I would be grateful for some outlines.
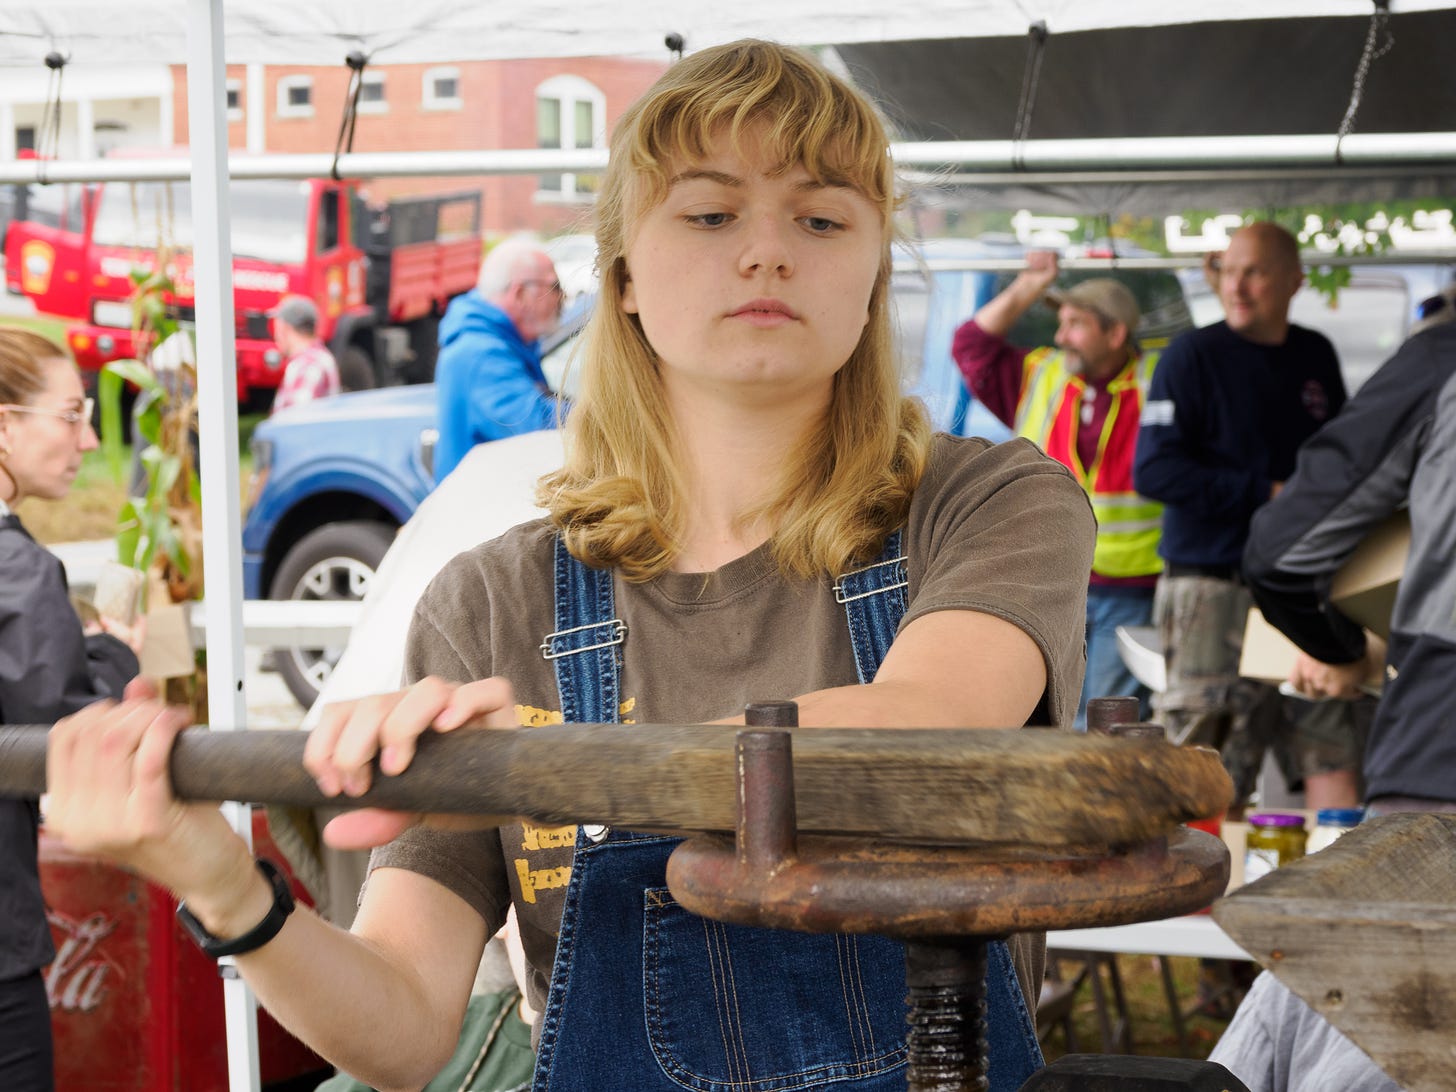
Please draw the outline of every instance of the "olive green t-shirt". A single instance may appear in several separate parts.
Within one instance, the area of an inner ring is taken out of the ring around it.
[[[937,436],[928,467],[912,502],[903,543],[908,573],[908,608],[900,625],[939,610],[968,610],[994,615],[1018,627],[1036,642],[1046,662],[1047,688],[1030,724],[1068,726],[1079,697],[1084,664],[1085,595],[1096,527],[1085,493],[1066,470],[1023,439],[994,446],[986,440]],[[858,682],[845,612],[835,600],[830,576],[807,582],[784,577],[765,545],[711,573],[668,573],[643,584],[614,579],[615,609],[628,626],[620,678],[622,723],[694,724],[739,714],[747,702],[797,695]],[[562,722],[553,668],[538,648],[553,626],[553,527],[544,519],[525,524],[458,556],[436,577],[417,605],[406,650],[406,676],[411,682],[430,674],[460,683],[500,675],[512,682],[523,727]],[[495,931],[514,901],[528,965],[527,1000],[538,1011],[543,1009],[575,839],[575,827],[541,827],[528,824],[463,834],[416,829],[374,852],[370,868],[399,867],[431,877],[469,902]],[[1042,977],[1040,936],[1012,944],[1019,978],[1033,1012]]]

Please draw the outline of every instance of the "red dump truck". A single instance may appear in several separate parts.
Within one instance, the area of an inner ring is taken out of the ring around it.
[[[285,293],[313,298],[321,316],[321,333],[338,360],[345,390],[431,379],[437,321],[450,299],[474,286],[482,250],[479,191],[399,199],[371,209],[354,182],[258,180],[231,183],[232,268],[239,399],[265,403],[280,383],[284,362],[271,339],[269,312]],[[93,376],[107,361],[133,356],[131,321],[132,270],[154,268],[162,252],[177,290],[169,302],[182,320],[193,317],[192,222],[188,183],[114,183],[29,187],[5,236],[7,290],[30,297],[39,311],[73,320],[67,341],[84,375]]]

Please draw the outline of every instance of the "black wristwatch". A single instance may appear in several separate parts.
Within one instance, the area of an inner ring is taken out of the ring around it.
[[[205,955],[214,959],[247,953],[261,947],[276,936],[296,906],[287,880],[278,867],[269,860],[260,858],[256,860],[257,867],[269,881],[273,892],[273,904],[265,917],[251,930],[235,938],[221,939],[210,933],[186,906],[185,902],[179,903],[176,910],[177,918]]]

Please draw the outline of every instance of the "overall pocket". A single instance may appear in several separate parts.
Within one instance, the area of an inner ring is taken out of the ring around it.
[[[903,946],[881,937],[806,934],[725,924],[698,917],[679,906],[665,887],[650,887],[644,891],[643,982],[648,1040],[659,1065],[674,1081],[699,1092],[778,1092],[841,1085],[847,1090],[902,1089],[906,1008]]]

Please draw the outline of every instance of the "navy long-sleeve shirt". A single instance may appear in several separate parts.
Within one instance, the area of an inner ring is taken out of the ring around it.
[[[1137,492],[1165,503],[1160,555],[1170,564],[1239,568],[1253,512],[1270,498],[1272,483],[1285,480],[1294,470],[1297,448],[1344,405],[1346,393],[1333,346],[1319,333],[1292,325],[1283,344],[1271,347],[1246,340],[1222,323],[1183,333],[1166,349],[1154,374],[1139,433],[1134,475]]]

